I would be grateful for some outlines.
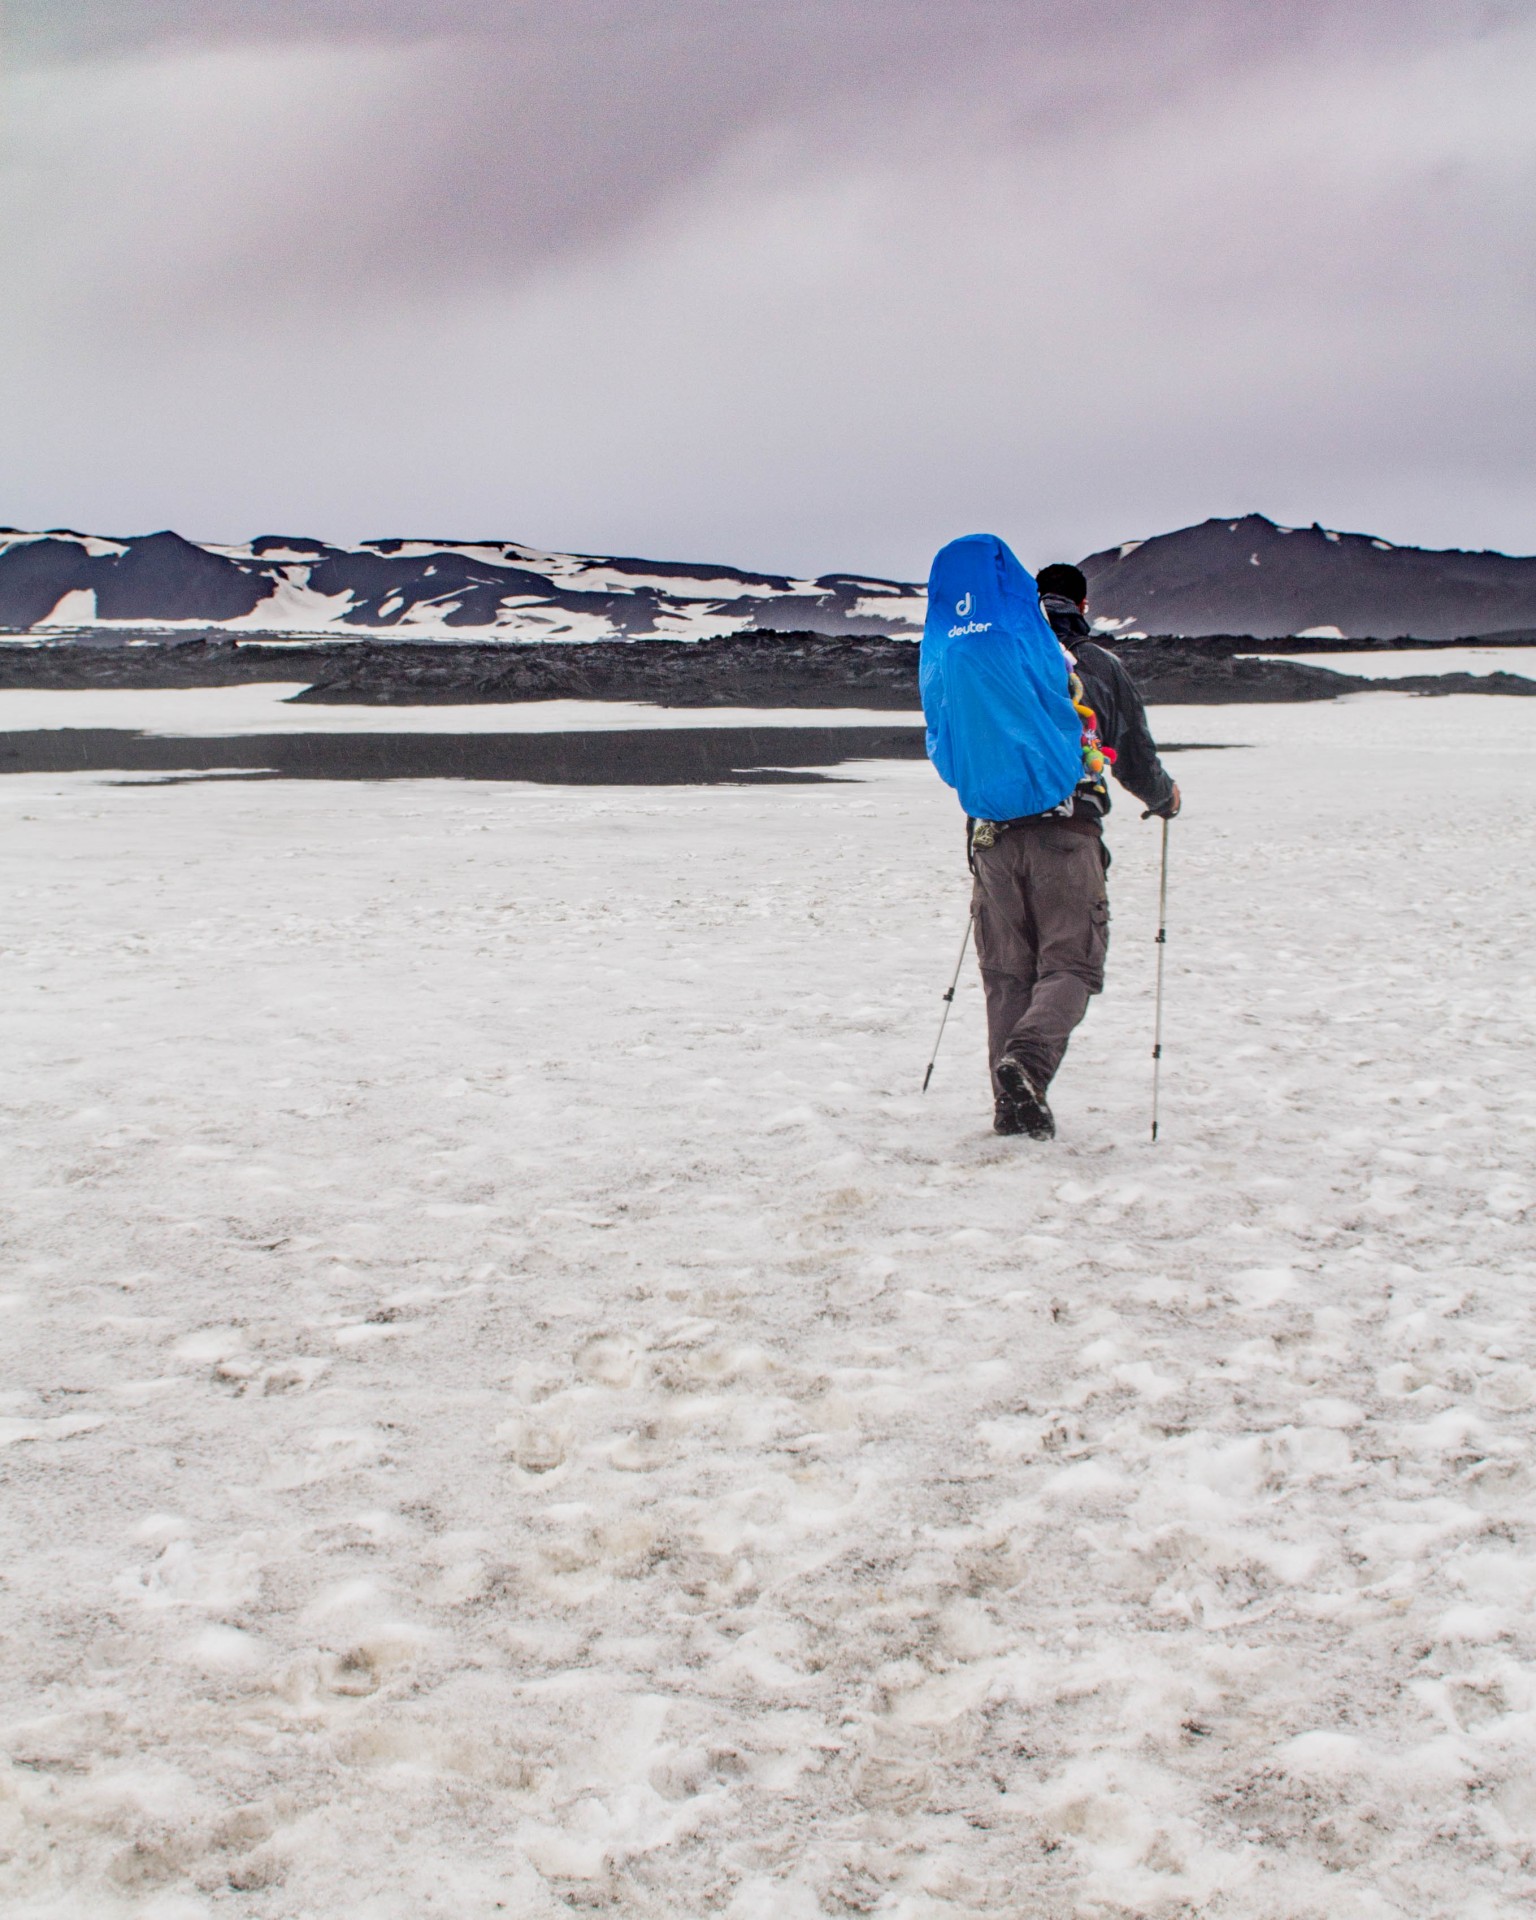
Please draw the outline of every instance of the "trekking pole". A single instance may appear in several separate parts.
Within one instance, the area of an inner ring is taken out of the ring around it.
[[[1159,895],[1154,1027],[1151,1138],[1152,1143],[1157,1142],[1159,1125],[1159,1089],[1162,1048],[1162,1020],[1166,942],[1169,818],[1164,815],[1162,823],[1161,864]]]
[[[956,992],[960,973],[972,936],[973,918],[968,916],[957,962],[949,988],[943,997],[945,1003],[933,1051],[927,1066],[922,1085],[922,1091],[926,1093],[933,1073],[944,1030]]]

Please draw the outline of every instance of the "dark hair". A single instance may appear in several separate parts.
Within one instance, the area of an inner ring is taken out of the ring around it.
[[[1063,563],[1056,563],[1041,569],[1037,576],[1037,589],[1040,594],[1057,594],[1076,603],[1087,599],[1088,582],[1081,569],[1074,565]]]

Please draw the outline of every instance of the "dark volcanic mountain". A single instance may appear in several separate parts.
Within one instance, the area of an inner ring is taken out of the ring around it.
[[[213,626],[248,635],[534,640],[677,639],[755,631],[811,630],[834,635],[917,634],[923,618],[922,590],[891,581],[839,574],[802,581],[726,567],[546,553],[509,543],[390,539],[339,548],[304,538],[264,536],[243,547],[194,544],[171,532],[108,540],[59,529],[42,535],[0,530],[0,628],[28,632]]]
[[[1277,525],[1258,513],[1234,520],[1215,520],[1094,554],[1084,561],[1094,619],[1121,630],[1189,636],[1229,634],[1271,638],[1291,636],[1446,639],[1536,630],[1536,558],[1398,546],[1366,535]]]
[[[0,531],[0,629],[35,634],[119,633],[181,628],[251,637],[483,642],[681,640],[765,633],[917,638],[925,616],[921,586],[846,573],[801,580],[720,566],[548,553],[510,543],[388,539],[346,547],[270,535],[236,547],[194,543],[170,532],[118,540],[59,530],[41,534]],[[1370,536],[1284,527],[1254,515],[1202,524],[1093,555],[1086,561],[1094,617],[1106,632],[1206,636],[1441,639],[1536,632],[1536,558],[1397,547]],[[1027,563],[1046,558],[1018,542]]]

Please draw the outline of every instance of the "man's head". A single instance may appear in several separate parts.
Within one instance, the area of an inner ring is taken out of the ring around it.
[[[1042,568],[1036,577],[1037,590],[1041,595],[1054,594],[1070,600],[1081,608],[1086,604],[1088,585],[1085,575],[1077,566],[1064,563],[1055,563]]]

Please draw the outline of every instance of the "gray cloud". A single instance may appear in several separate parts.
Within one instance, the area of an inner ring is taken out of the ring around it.
[[[1169,97],[1206,112],[1210,91],[1302,45],[1323,62],[1378,43],[1399,52],[1417,36],[1440,41],[1491,17],[1489,7],[1402,0],[1378,11],[1339,0],[1221,0],[1155,9],[1120,0],[867,0],[849,6],[792,0],[348,0],[72,0],[23,0],[19,21],[24,52],[182,60],[194,86],[198,56],[224,49],[352,48],[364,86],[342,155],[274,97],[267,126],[250,125],[244,181],[218,245],[182,264],[190,284],[234,280],[241,298],[323,274],[348,281],[501,283],[550,257],[606,240],[712,166],[754,129],[773,128],[811,152],[838,150],[923,108],[1003,128],[1018,144],[1047,143],[1090,116],[1138,116]]]
[[[796,565],[920,566],[924,547],[959,523],[1024,519],[1069,552],[1200,512],[1260,506],[1421,537],[1514,539],[1531,502],[1518,449],[1529,429],[1531,140],[1518,101],[1532,74],[1532,6],[1224,0],[1154,9],[1122,0],[893,0],[857,5],[728,0],[367,0],[258,6],[226,0],[11,1],[20,57],[7,170],[9,387],[21,459],[10,515],[239,533],[279,520],[334,534],[429,526]]]

